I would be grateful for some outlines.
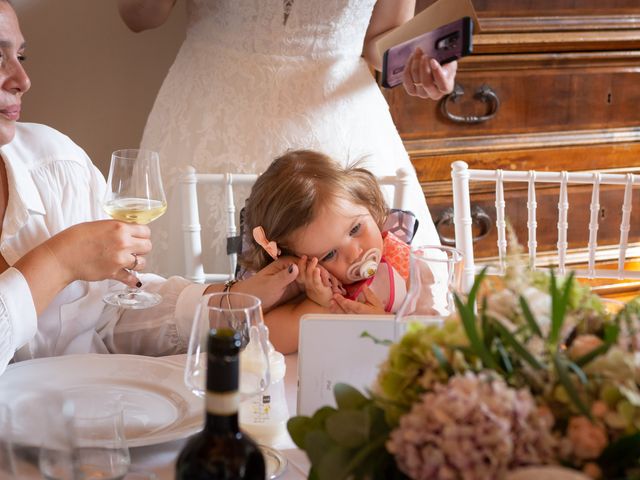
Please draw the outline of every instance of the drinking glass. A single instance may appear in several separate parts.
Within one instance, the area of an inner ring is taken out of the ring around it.
[[[47,414],[45,422],[47,432],[40,451],[39,464],[42,475],[48,480],[114,480],[155,479],[154,473],[141,471],[129,473],[130,455],[124,432],[124,414],[122,406],[118,401],[102,403],[93,407],[82,402],[77,403],[67,400],[60,401],[58,396],[54,404],[44,407]]]
[[[204,398],[206,387],[207,349],[208,334],[212,330],[231,329],[240,333],[242,341],[241,349],[245,350],[250,341],[250,353],[258,354],[249,358],[242,352],[240,358],[240,392],[241,400],[245,400],[265,391],[270,382],[268,333],[263,318],[260,299],[248,294],[228,292],[204,295],[197,308],[190,336],[184,378],[186,384],[194,394]]]
[[[404,301],[396,313],[396,327],[401,322],[412,321],[432,321],[436,318],[447,317],[455,312],[454,292],[460,290],[462,275],[462,255],[460,251],[452,247],[429,245],[411,247],[410,260],[410,272],[407,293]],[[398,327],[396,329],[396,340],[399,333]]]
[[[131,223],[146,224],[156,219],[166,211],[167,205],[161,177],[158,153],[150,150],[126,149],[113,152],[110,167],[107,184],[107,190],[103,203],[104,210],[114,219]],[[117,292],[112,292],[104,297],[104,302],[121,307],[139,309],[151,307],[158,304],[163,299],[159,294],[147,292],[134,288],[127,288]],[[132,251],[132,264],[135,264],[135,255]]]

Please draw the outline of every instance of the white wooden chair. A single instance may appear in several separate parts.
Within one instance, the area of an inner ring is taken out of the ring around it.
[[[568,184],[592,184],[590,211],[588,250],[588,265],[586,269],[572,269],[578,277],[594,278],[635,279],[640,278],[640,271],[625,270],[625,263],[631,252],[635,257],[639,253],[637,248],[632,249],[628,242],[629,237],[633,187],[640,184],[640,175],[626,174],[613,174],[594,172],[550,172],[490,170],[470,169],[464,161],[455,161],[452,165],[455,240],[456,248],[461,251],[464,257],[462,288],[467,292],[472,285],[475,275],[479,269],[474,262],[474,257],[469,187],[470,181],[495,182],[495,197],[498,258],[498,267],[489,268],[488,273],[504,274],[507,248],[504,186],[505,182],[523,182],[527,184],[528,236],[526,244],[531,267],[536,269],[537,244],[536,235],[538,224],[536,194],[536,183],[550,183],[559,185],[559,192],[557,226],[557,265],[553,267],[562,275],[568,270],[567,265],[569,206]],[[617,269],[597,268],[597,256],[601,185],[624,185],[624,195],[621,207],[622,215],[619,227],[620,235],[619,248],[617,254]],[[545,220],[550,226],[555,218],[550,212],[544,211]]]
[[[182,217],[182,228],[184,239],[184,277],[195,282],[205,283],[226,281],[235,278],[237,262],[237,254],[241,240],[236,218],[237,207],[234,195],[234,186],[252,186],[259,174],[226,173],[222,174],[199,173],[191,166],[186,168],[185,172],[179,180],[183,208]],[[229,260],[229,269],[223,272],[206,273],[202,261],[202,249],[201,228],[198,201],[198,184],[211,184],[225,187],[224,198],[226,209],[227,253]],[[408,186],[410,178],[410,173],[400,168],[394,176],[377,177],[380,185],[391,185],[393,189],[393,201],[391,207],[402,209],[406,209],[408,204]]]

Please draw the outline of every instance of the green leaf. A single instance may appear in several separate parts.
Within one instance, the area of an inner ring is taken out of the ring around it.
[[[431,348],[440,366],[449,376],[453,376],[455,373],[453,368],[450,363],[445,356],[442,350],[438,345],[434,343]]]
[[[363,331],[360,336],[360,338],[368,338],[370,339],[377,345],[389,346],[393,344],[393,341],[389,339],[380,339],[378,338],[366,331]]]
[[[305,448],[304,441],[306,435],[313,430],[313,426],[311,418],[304,416],[296,416],[289,419],[287,423],[287,428],[290,435],[293,441],[299,448],[303,449]]]
[[[591,419],[591,413],[580,397],[578,392],[570,376],[567,365],[565,364],[566,360],[561,357],[559,352],[555,352],[553,355],[553,362],[561,384],[574,404],[581,413],[590,419]]]
[[[471,293],[469,296],[469,304],[465,305],[459,296],[454,293],[454,300],[462,321],[464,329],[474,352],[481,360],[486,367],[491,369],[498,370],[498,367],[494,359],[486,348],[484,344],[481,340],[477,328],[476,319],[472,303],[471,302]],[[477,283],[481,275],[482,275],[481,273],[476,280]]]
[[[366,443],[369,437],[370,427],[370,421],[368,412],[355,410],[340,410],[326,419],[326,430],[328,434],[339,446],[347,448],[357,448]]]
[[[346,448],[335,446],[331,446],[325,453],[321,460],[317,463],[316,468],[319,480],[341,480],[347,478],[348,474],[348,467],[351,456],[351,452]]]
[[[536,357],[532,354],[513,336],[506,327],[497,321],[493,323],[500,336],[506,345],[510,346],[518,356],[536,370],[544,369],[544,367]]]
[[[505,348],[500,338],[496,338],[495,341],[496,347],[502,361],[502,363],[506,372],[509,377],[513,372],[513,366],[510,358],[508,353]]]
[[[342,383],[337,383],[334,387],[334,395],[339,409],[354,410],[360,409],[364,405],[370,401],[357,389],[349,385]]]
[[[317,430],[309,432],[305,437],[304,442],[304,448],[311,463],[315,466],[319,465],[327,453],[335,444],[326,432]]]
[[[534,334],[541,338],[544,337],[537,322],[529,307],[527,302],[522,294],[519,298],[519,303],[523,313],[523,315],[531,330],[533,334]]]
[[[565,281],[561,290],[557,285],[555,274],[551,270],[550,281],[550,291],[552,299],[552,305],[551,328],[549,339],[552,345],[557,345],[558,339],[564,323],[566,311],[568,306],[569,298],[573,284],[574,272],[570,272]]]
[[[334,407],[324,406],[319,409],[315,412],[311,418],[312,425],[312,429],[320,430],[324,430],[326,418],[331,415],[337,411]]]
[[[484,267],[481,271],[476,277],[473,285],[468,295],[468,304],[473,307],[475,303],[476,297],[478,290],[486,275],[488,267]]]

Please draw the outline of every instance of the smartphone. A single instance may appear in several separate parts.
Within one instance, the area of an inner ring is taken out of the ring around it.
[[[415,49],[419,47],[427,57],[435,58],[442,65],[472,53],[472,33],[473,23],[470,17],[463,17],[455,21],[431,31],[420,35],[400,44],[393,46],[384,52],[381,85],[386,88],[392,88],[402,83],[404,68]]]

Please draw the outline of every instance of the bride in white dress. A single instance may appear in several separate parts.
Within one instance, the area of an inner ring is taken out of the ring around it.
[[[163,170],[163,179],[170,193],[168,214],[152,224],[153,249],[148,268],[163,275],[183,273],[179,195],[175,194],[176,181],[185,166],[192,165],[200,172],[241,172],[258,173],[265,170],[273,159],[289,149],[316,149],[344,162],[362,161],[375,175],[392,175],[401,167],[414,171],[389,113],[388,106],[372,75],[370,65],[379,68],[372,59],[372,39],[412,17],[416,0],[230,0],[184,0],[188,11],[188,24],[186,38],[161,88],[147,122],[141,146],[159,151]],[[226,246],[224,228],[219,228],[224,216],[222,190],[201,194],[205,271],[224,271]],[[443,67],[418,58],[413,60],[410,81],[404,80],[408,94],[437,99],[452,89],[456,62]],[[118,0],[121,16],[131,29],[137,31],[158,26],[166,20],[176,0]],[[420,224],[414,243],[440,244],[418,181],[414,174],[411,185],[412,211],[418,217]]]

